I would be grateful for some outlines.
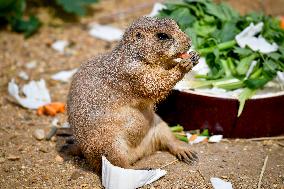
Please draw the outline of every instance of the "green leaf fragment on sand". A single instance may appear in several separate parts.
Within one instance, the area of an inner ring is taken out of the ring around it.
[[[170,127],[171,131],[174,132],[181,132],[185,129],[180,125],[178,123],[178,125]]]
[[[198,136],[205,136],[209,137],[210,136],[209,131],[208,129],[204,129],[200,135]]]
[[[180,140],[188,143],[188,139],[187,136],[181,135],[177,133],[172,133],[174,134],[176,138]]]
[[[32,16],[27,20],[23,20],[22,18],[14,18],[10,20],[11,25],[14,31],[19,32],[24,32],[25,37],[29,37],[30,36],[37,31],[41,24],[39,20],[36,17]]]
[[[86,6],[92,3],[95,3],[99,1],[97,0],[72,0],[74,1],[66,0],[56,0],[57,3],[62,6],[65,11],[71,13],[73,13],[80,16],[84,16],[86,13]]]

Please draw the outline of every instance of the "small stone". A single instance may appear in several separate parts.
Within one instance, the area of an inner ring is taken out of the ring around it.
[[[64,160],[61,156],[57,155],[55,158],[56,161],[59,162],[63,162]]]
[[[20,146],[16,149],[21,152],[24,151],[24,147],[22,146]]]
[[[69,128],[58,128],[56,134],[58,136],[72,136],[73,134],[71,129]]]
[[[5,162],[5,158],[1,157],[0,160],[0,164],[4,163]]]
[[[49,148],[47,147],[40,147],[39,150],[40,151],[44,153],[45,153],[49,152]]]
[[[228,179],[228,176],[221,176],[221,178],[226,179]]]
[[[59,119],[58,118],[54,118],[52,121],[51,125],[55,127],[58,125],[59,121]]]
[[[54,137],[50,137],[52,138],[50,139],[52,142],[56,142],[57,141],[57,137],[56,136],[52,136]]]
[[[45,133],[43,129],[36,129],[33,134],[34,137],[38,140],[43,140],[45,137]]]
[[[36,67],[37,66],[37,62],[34,60],[32,61],[31,61],[25,64],[25,67],[28,69],[32,69]]]
[[[75,170],[72,174],[70,178],[73,180],[75,180],[79,178],[80,177],[82,177],[81,171],[79,170]]]
[[[47,140],[49,140],[56,134],[57,128],[56,126],[52,126],[50,129],[50,130],[47,134],[45,138]]]
[[[273,144],[273,141],[271,140],[265,140],[262,142],[263,146],[269,146]]]
[[[20,157],[18,156],[12,155],[10,155],[6,158],[11,161],[16,161],[20,159]]]
[[[64,124],[60,127],[63,128],[70,128],[70,126],[68,122],[67,122],[63,123]]]

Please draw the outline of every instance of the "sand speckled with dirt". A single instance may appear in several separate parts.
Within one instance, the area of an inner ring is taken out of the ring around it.
[[[6,29],[0,31],[0,188],[101,188],[101,178],[93,172],[83,158],[66,156],[58,152],[63,142],[63,137],[58,137],[50,141],[38,141],[32,136],[35,129],[49,130],[53,117],[37,116],[35,111],[26,110],[11,102],[7,93],[8,82],[14,77],[19,84],[27,83],[17,76],[20,71],[24,71],[33,79],[38,80],[42,78],[46,80],[53,101],[65,102],[70,83],[63,83],[51,80],[51,75],[59,71],[77,68],[85,59],[111,49],[115,44],[93,38],[88,33],[88,24],[92,22],[99,22],[108,23],[123,29],[134,19],[150,12],[153,1],[133,1],[127,0],[121,1],[107,0],[93,7],[95,15],[84,18],[79,22],[65,22],[57,18],[50,18],[43,7],[38,9],[41,18],[46,18],[43,26],[38,33],[26,40],[19,34],[13,33]],[[284,189],[284,152],[283,141],[267,141],[256,142],[245,140],[232,139],[216,144],[201,143],[191,146],[198,154],[200,159],[198,164],[191,166],[181,162],[170,165],[164,168],[167,172],[166,176],[144,188],[187,188],[198,189],[211,188],[210,177],[218,177],[232,182],[235,189],[252,189],[256,188],[265,157],[269,155],[267,166],[263,176],[262,189]],[[134,164],[135,168],[158,168],[174,160],[173,156],[166,152],[158,152]],[[63,39],[72,42],[69,54],[63,55],[53,50],[50,46],[54,41]],[[31,61],[36,61],[36,68],[28,69],[25,65]],[[66,121],[66,115],[61,114],[57,116],[61,125]]]

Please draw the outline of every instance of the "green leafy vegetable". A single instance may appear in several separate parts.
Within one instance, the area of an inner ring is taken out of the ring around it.
[[[284,30],[280,28],[280,19],[269,16],[266,16],[261,13],[252,13],[242,16],[240,14],[225,3],[217,4],[210,0],[181,0],[177,1],[170,1],[165,4],[167,8],[160,11],[158,17],[168,17],[173,18],[187,35],[191,37],[194,48],[204,57],[211,71],[206,75],[196,75],[196,80],[192,81],[191,86],[195,88],[216,87],[227,90],[244,89],[239,98],[240,103],[238,116],[240,116],[246,100],[250,98],[257,90],[262,88],[268,82],[275,78],[277,71],[284,72]],[[271,43],[276,43],[280,48],[275,52],[267,54],[256,52],[247,47],[245,48],[239,48],[234,37],[252,23],[256,24],[263,21],[264,25],[260,34]],[[252,68],[251,63],[256,60],[256,65]]]
[[[175,137],[180,140],[188,143],[188,139],[187,136],[181,135],[177,133],[174,133]]]
[[[35,32],[37,31],[40,26],[40,23],[38,19],[34,16],[30,16],[28,20],[23,18],[25,9],[26,9],[26,1],[24,0],[10,0],[4,1],[6,0],[0,0],[0,19],[3,19],[7,21],[11,24],[12,29],[17,32],[24,32],[25,37],[29,37],[30,36]]]
[[[255,54],[251,54],[251,55],[240,60],[237,67],[237,71],[239,75],[245,75],[247,72],[249,68],[252,61],[256,59],[255,58],[258,56]]]
[[[240,116],[243,110],[244,109],[245,101],[249,99],[255,94],[256,90],[253,90],[249,88],[245,88],[243,92],[240,94],[238,99],[239,101],[239,102],[238,116]]]
[[[30,36],[37,31],[41,24],[39,20],[34,16],[30,16],[29,20],[24,20],[21,18],[15,18],[10,20],[10,23],[14,31],[19,32],[23,32],[25,37],[29,37]]]
[[[177,124],[179,125],[170,127],[171,131],[174,132],[182,132],[184,129],[181,125]]]
[[[188,142],[188,138],[187,137],[183,131],[184,131],[184,128],[180,125],[178,123],[178,125],[170,127],[171,130],[177,139],[182,140],[180,141]]]
[[[0,0],[0,21],[3,20],[9,23],[14,31],[24,33],[25,37],[29,37],[37,31],[41,25],[41,23],[37,17],[33,15],[27,16],[30,18],[26,19],[24,17],[28,15],[25,15],[26,7],[26,0]],[[78,15],[78,16],[82,16],[86,14],[86,6],[92,3],[98,2],[98,0],[76,0],[72,1],[66,0],[56,0],[55,2],[63,8],[66,12]]]
[[[201,132],[199,136],[204,136],[209,137],[210,136],[209,131],[208,129],[204,129],[202,132],[202,134]]]
[[[86,8],[89,4],[98,2],[98,0],[56,0],[57,3],[62,6],[65,11],[69,13],[73,13],[80,16],[84,16],[86,13]]]

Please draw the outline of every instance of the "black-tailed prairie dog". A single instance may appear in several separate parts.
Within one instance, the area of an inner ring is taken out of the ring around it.
[[[162,19],[146,17],[142,17],[133,22],[125,32],[121,40],[115,48],[109,53],[96,57],[82,65],[78,72],[74,75],[69,94],[67,103],[68,113],[68,119],[74,134],[77,144],[91,166],[98,170],[101,168],[101,158],[103,155],[113,164],[122,167],[128,167],[139,159],[158,150],[167,150],[184,162],[190,163],[198,158],[191,150],[189,145],[176,139],[165,122],[154,112],[155,104],[166,97],[176,83],[198,62],[199,57],[196,52],[191,52],[189,58],[183,60],[179,62],[175,61],[179,53],[185,52],[189,49],[191,44],[185,33],[182,32],[174,21],[170,19]]]

